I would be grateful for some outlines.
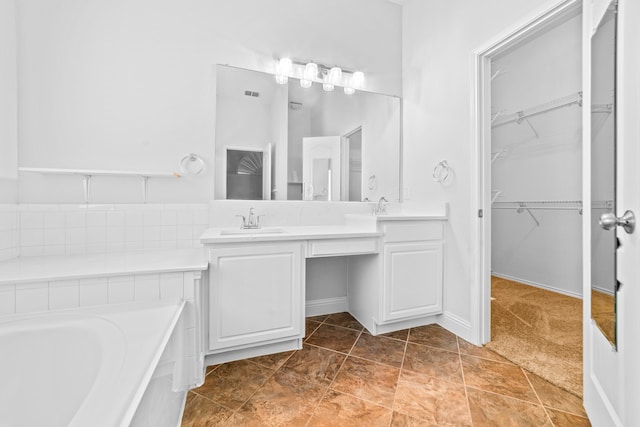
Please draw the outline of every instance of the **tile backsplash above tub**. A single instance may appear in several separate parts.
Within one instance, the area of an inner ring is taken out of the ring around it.
[[[19,209],[18,205],[10,204],[2,204],[0,207],[0,261],[10,259],[18,256],[20,248],[19,235]]]
[[[123,252],[151,249],[178,249],[200,247],[199,237],[208,226],[208,204],[116,204],[110,205],[25,204],[17,206],[14,217],[0,209],[0,257],[3,250],[16,256],[75,255]],[[16,243],[17,250],[10,251],[2,233],[10,233],[11,217],[15,220],[16,229],[12,236],[19,234]]]

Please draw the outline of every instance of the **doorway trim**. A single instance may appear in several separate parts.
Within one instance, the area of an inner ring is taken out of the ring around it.
[[[471,58],[472,98],[472,172],[472,205],[478,210],[473,210],[471,220],[474,246],[473,279],[474,284],[471,289],[471,309],[472,339],[475,344],[483,344],[490,341],[491,321],[491,284],[490,280],[491,266],[491,170],[490,152],[491,148],[491,60],[497,56],[524,43],[560,20],[567,19],[580,13],[582,4],[581,0],[553,0],[545,6],[527,16],[521,21],[509,27],[472,52]]]

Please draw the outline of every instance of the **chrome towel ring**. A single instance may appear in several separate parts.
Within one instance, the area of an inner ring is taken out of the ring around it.
[[[195,154],[191,153],[190,154],[182,158],[180,162],[180,170],[183,175],[199,175],[203,171],[204,167],[204,162],[202,158]]]
[[[434,181],[442,183],[446,182],[450,175],[451,169],[446,160],[443,160],[436,165],[434,169],[432,174]]]

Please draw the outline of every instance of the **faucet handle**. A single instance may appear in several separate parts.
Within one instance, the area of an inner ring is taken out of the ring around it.
[[[246,228],[246,219],[244,215],[235,215],[235,217],[239,217],[242,218],[241,229],[244,228]]]

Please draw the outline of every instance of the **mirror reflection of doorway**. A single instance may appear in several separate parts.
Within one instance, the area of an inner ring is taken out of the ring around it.
[[[259,200],[263,199],[263,151],[250,151],[244,150],[228,149],[226,153],[226,163],[227,167],[226,180],[226,189],[227,199],[255,200]]]
[[[361,126],[344,135],[343,140],[343,158],[347,159],[344,163],[343,177],[345,177],[342,186],[342,200],[355,201],[362,201],[362,128]]]

